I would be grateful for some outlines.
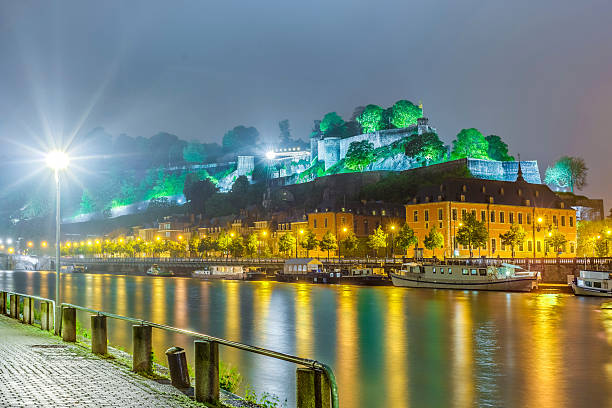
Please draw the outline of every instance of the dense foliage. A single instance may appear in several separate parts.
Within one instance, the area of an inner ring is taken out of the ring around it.
[[[462,129],[457,136],[455,141],[453,141],[453,147],[451,155],[452,159],[470,158],[483,159],[488,159],[488,143],[480,131],[474,128]]]
[[[578,189],[582,189],[587,185],[586,180],[588,172],[584,159],[576,157],[563,156],[552,165],[548,167],[545,174],[545,183],[556,189],[560,189],[564,190],[569,189],[569,191],[573,193],[575,188]]]

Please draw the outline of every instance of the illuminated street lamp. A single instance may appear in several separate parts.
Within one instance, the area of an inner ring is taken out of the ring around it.
[[[391,256],[393,259],[394,255],[394,235],[396,227],[395,225],[391,225],[390,227],[391,233]]]
[[[56,306],[54,326],[56,335],[59,335],[59,323],[61,318],[60,307],[60,273],[61,269],[60,240],[60,223],[61,219],[60,210],[60,181],[59,172],[67,168],[69,163],[69,158],[66,153],[58,150],[54,150],[47,154],[46,161],[48,167],[54,170],[56,189],[56,260],[55,264],[56,274],[56,294],[55,298]]]

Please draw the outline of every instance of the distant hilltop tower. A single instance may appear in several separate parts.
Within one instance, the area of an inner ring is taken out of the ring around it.
[[[425,117],[423,111],[423,104],[420,100],[418,105],[422,112],[422,117],[418,118],[417,121],[417,133],[420,135],[424,133],[436,133],[436,129],[429,126],[428,122],[428,118]]]

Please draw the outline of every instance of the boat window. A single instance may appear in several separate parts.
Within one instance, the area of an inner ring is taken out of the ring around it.
[[[479,275],[482,276],[486,276],[487,274],[487,273],[486,269],[479,269]]]
[[[471,269],[471,275],[477,275],[477,270],[475,269]]]
[[[444,274],[444,268],[440,268],[440,274]]]
[[[432,269],[433,274],[437,273],[436,272],[436,268],[434,266]]]
[[[601,288],[601,282],[593,282],[593,286],[596,288]]]
[[[591,281],[585,281],[585,285],[588,287],[592,287],[592,285]]]
[[[452,274],[452,268],[449,267],[448,270],[448,274]]]
[[[464,275],[468,275],[468,269],[462,269],[462,274]]]

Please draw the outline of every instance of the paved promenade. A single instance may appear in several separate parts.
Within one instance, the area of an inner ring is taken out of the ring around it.
[[[111,359],[104,359],[94,356],[85,348],[63,342],[58,338],[44,332],[37,328],[24,325],[5,316],[0,316],[0,407],[203,407],[168,384],[163,384],[132,373],[129,368]]]

